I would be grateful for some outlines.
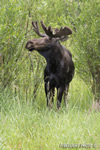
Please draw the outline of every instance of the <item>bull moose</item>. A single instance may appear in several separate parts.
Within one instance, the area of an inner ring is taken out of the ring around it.
[[[44,72],[45,91],[47,99],[47,106],[52,107],[54,99],[55,87],[57,90],[57,106],[58,110],[60,108],[63,94],[64,94],[64,102],[66,106],[67,104],[67,96],[69,87],[69,83],[70,83],[73,77],[75,68],[72,60],[72,56],[71,52],[62,45],[61,46],[60,41],[64,41],[68,39],[68,35],[70,35],[72,34],[72,30],[69,28],[65,26],[66,27],[61,27],[60,29],[56,28],[51,28],[51,26],[47,27],[45,25],[43,22],[44,21],[41,21],[41,25],[45,33],[45,34],[40,33],[39,29],[38,24],[37,22],[32,22],[33,28],[36,34],[43,38],[33,39],[29,40],[26,44],[26,49],[28,49],[30,51],[36,50],[37,51],[46,59],[47,64],[45,69]]]

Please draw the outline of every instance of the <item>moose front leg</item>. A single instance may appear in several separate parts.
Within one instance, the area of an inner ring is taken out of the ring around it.
[[[62,98],[63,94],[64,91],[62,87],[61,87],[57,89],[57,108],[59,109],[61,105]]]
[[[54,96],[55,89],[54,88],[50,88],[50,83],[48,82],[46,83],[45,84],[45,91],[47,99],[47,106],[52,107],[53,106]]]

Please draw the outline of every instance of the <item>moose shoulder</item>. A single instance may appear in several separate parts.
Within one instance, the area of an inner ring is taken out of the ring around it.
[[[72,32],[70,28],[66,27],[58,29],[57,28],[53,30],[50,26],[48,27],[47,28],[41,20],[41,23],[42,27],[45,32],[45,34],[41,34],[39,31],[38,25],[37,22],[32,22],[33,27],[35,32],[40,36],[43,37],[39,39],[35,39],[29,40],[26,44],[26,48],[30,51],[36,50],[43,56],[44,56],[47,62],[47,65],[44,71],[45,92],[46,93],[47,101],[47,106],[52,107],[54,98],[55,88],[57,88],[57,107],[59,110],[61,103],[63,94],[64,94],[64,98],[65,106],[67,103],[67,95],[69,87],[69,83],[70,83],[73,77],[74,73],[74,64],[72,60],[72,56],[71,52],[62,45],[61,45],[59,41],[64,41],[68,39],[68,35],[72,34]]]

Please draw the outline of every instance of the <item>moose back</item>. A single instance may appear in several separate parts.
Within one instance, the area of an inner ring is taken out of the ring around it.
[[[45,67],[44,73],[45,91],[47,99],[47,106],[52,107],[54,99],[55,87],[57,90],[57,106],[58,110],[60,108],[63,94],[64,94],[64,101],[66,106],[67,104],[67,96],[69,87],[69,83],[70,83],[73,77],[75,68],[74,69],[74,64],[72,60],[72,56],[71,52],[62,45],[61,46],[60,41],[64,41],[68,39],[68,35],[72,34],[72,30],[70,28],[66,27],[58,29],[57,28],[53,29],[52,30],[51,26],[47,27],[44,25],[43,21],[41,21],[41,25],[45,33],[46,34],[41,34],[39,30],[38,23],[36,22],[32,22],[33,28],[37,35],[41,36],[43,38],[33,39],[29,40],[26,44],[26,49],[28,49],[30,51],[36,50],[37,51],[43,56],[44,56],[47,62],[46,69]]]

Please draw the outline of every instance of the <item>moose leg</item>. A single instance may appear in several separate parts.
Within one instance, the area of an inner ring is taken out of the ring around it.
[[[54,98],[54,89],[52,89],[54,88],[50,89],[49,99],[48,104],[49,107],[52,107],[53,106]]]
[[[50,88],[50,84],[51,83],[47,82],[45,84],[45,91],[47,99],[47,106],[52,107],[53,106],[54,96],[54,90],[55,92],[54,88]]]
[[[55,88],[52,88],[52,105],[54,103],[54,99],[55,93]]]
[[[48,107],[48,103],[50,95],[49,82],[45,82],[45,92],[47,99],[47,105]]]
[[[68,84],[65,89],[64,94],[64,101],[66,107],[67,105],[67,97],[69,88],[69,84]]]
[[[63,91],[63,87],[62,89],[61,87],[57,89],[57,108],[59,109],[61,105],[62,98],[64,90]]]

